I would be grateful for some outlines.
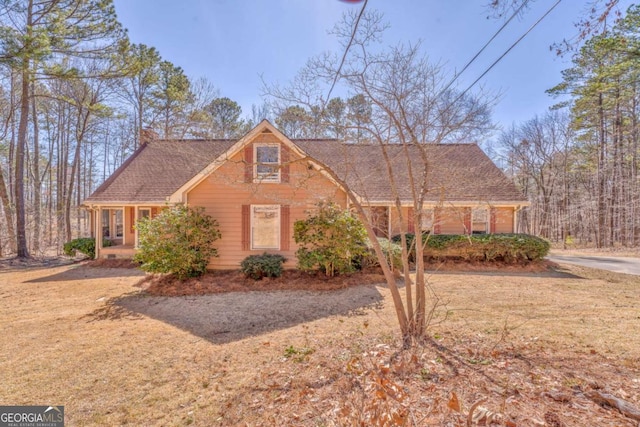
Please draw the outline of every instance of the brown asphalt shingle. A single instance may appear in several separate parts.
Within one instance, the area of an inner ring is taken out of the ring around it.
[[[162,202],[227,150],[237,141],[233,140],[155,140],[143,145],[90,196],[85,200],[85,204],[101,202]]]
[[[451,202],[461,201],[488,202],[523,202],[527,200],[516,187],[476,144],[426,144],[419,146],[408,146],[406,152],[401,145],[365,145],[343,144],[334,140],[303,140],[294,142],[308,154],[324,163],[333,170],[343,179],[361,196],[370,201],[392,201],[394,194],[383,154],[383,148],[387,153],[398,192],[402,201],[413,201],[409,175],[409,162],[411,162],[414,182],[418,183],[422,181],[424,168],[423,155],[427,160],[427,184],[428,190],[426,201],[437,202],[441,200]]]
[[[515,186],[495,165],[476,144],[425,144],[419,147],[408,147],[408,153],[399,145],[385,145],[402,201],[412,200],[409,182],[408,165],[410,159],[416,180],[421,180],[423,171],[422,150],[427,159],[427,180],[429,189],[426,200],[436,202],[441,201],[456,202],[525,202],[525,198]],[[162,202],[234,144],[236,140],[156,140],[148,143],[142,147],[88,198],[84,203],[131,202]],[[373,202],[392,201],[393,197],[390,181],[383,155],[383,146],[343,144],[336,140],[293,140],[293,142],[311,157],[326,165],[362,197]]]

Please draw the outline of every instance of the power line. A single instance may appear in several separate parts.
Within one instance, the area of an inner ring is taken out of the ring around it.
[[[328,101],[335,86],[339,77],[341,70],[346,60],[347,55],[350,48],[355,38],[355,37],[359,23],[363,15],[368,2],[368,0],[364,0],[364,3],[361,9],[354,25],[353,30],[348,43],[343,54],[341,61],[337,70],[336,71],[333,81],[326,98],[325,105]]]
[[[519,38],[498,58],[470,85],[457,97],[453,103],[454,104],[461,98],[479,81],[499,62],[522,40],[544,19],[549,15],[562,0],[557,0],[557,2],[548,9],[546,13],[539,18],[523,35]]]
[[[527,4],[530,0],[525,0],[520,6],[509,18],[494,34],[485,44],[465,65],[460,72],[456,74],[443,90],[442,89],[436,98],[439,98],[458,78],[478,57],[493,41],[503,30],[520,12]]]

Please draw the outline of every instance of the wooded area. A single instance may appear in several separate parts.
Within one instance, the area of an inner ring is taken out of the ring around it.
[[[634,6],[611,29],[588,40],[572,58],[573,66],[563,72],[563,81],[547,92],[555,96],[567,95],[555,110],[504,131],[500,137],[501,147],[504,151],[504,167],[513,177],[531,201],[530,208],[522,212],[521,224],[523,231],[542,236],[557,242],[589,244],[600,248],[619,245],[636,247],[640,242],[640,184],[638,172],[640,93],[640,7]]]
[[[22,1],[4,2],[0,22],[1,65],[0,72],[0,203],[3,207],[0,222],[0,256],[14,254],[21,256],[40,255],[51,249],[59,252],[64,242],[80,235],[86,228],[87,215],[79,207],[80,203],[123,162],[140,144],[139,136],[142,129],[150,129],[163,138],[230,138],[239,136],[270,114],[267,105],[253,107],[250,117],[243,119],[241,107],[229,98],[221,97],[210,81],[188,78],[181,68],[162,58],[155,48],[129,42],[115,15],[111,2],[70,0]],[[293,106],[277,116],[275,122],[293,136],[308,136],[310,131],[304,123],[308,118]],[[346,116],[346,111],[358,111],[362,98],[356,97],[346,103],[336,99],[328,110]]]
[[[372,137],[365,132],[372,113],[372,102],[365,94],[331,98],[328,102],[312,105],[279,101],[254,107],[245,116],[237,102],[222,96],[210,80],[189,78],[180,67],[163,59],[155,48],[130,42],[115,15],[111,1],[49,0],[15,0],[3,2],[0,17],[0,200],[0,256],[15,254],[22,257],[60,251],[63,243],[84,233],[87,217],[78,205],[140,145],[140,130],[149,128],[163,138],[232,138],[241,135],[264,118],[270,118],[290,138],[332,137],[360,143]],[[550,91],[553,95],[568,94],[571,99],[556,110],[505,131],[498,138],[504,166],[531,200],[532,206],[522,212],[521,231],[538,234],[557,242],[577,242],[605,247],[616,245],[638,245],[640,238],[638,163],[638,29],[640,12],[635,7],[611,29],[588,40],[574,58],[573,67],[564,73],[564,81]]]

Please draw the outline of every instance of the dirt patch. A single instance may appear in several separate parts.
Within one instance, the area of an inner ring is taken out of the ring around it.
[[[265,278],[258,281],[245,277],[243,273],[234,270],[209,272],[202,277],[189,279],[181,281],[170,275],[149,275],[138,284],[148,294],[154,296],[176,296],[201,295],[234,292],[272,291],[295,290],[318,291],[331,291],[361,285],[385,283],[385,278],[380,272],[358,273],[328,277],[318,274],[310,274],[294,270],[285,270],[280,278]]]
[[[86,266],[94,268],[127,268],[125,269],[139,268],[139,263],[134,262],[130,259],[110,259],[100,258],[102,259],[91,260],[86,262]]]
[[[351,316],[364,315],[366,310],[380,309],[383,304],[383,297],[376,286],[353,286],[329,292],[323,288],[323,292],[304,290],[280,289],[276,292],[255,291],[231,292],[199,296],[177,297],[163,297],[144,295],[127,296],[113,301],[115,308],[108,311],[116,316],[128,315],[133,317],[143,315],[177,327],[216,344],[225,343],[262,335],[271,331],[284,329],[321,319],[327,319],[334,316]],[[98,311],[97,316],[105,314]],[[123,314],[121,308],[128,312]]]
[[[64,256],[50,256],[46,257],[38,257],[22,258],[10,257],[0,258],[0,271],[14,271],[41,268],[49,268],[77,263],[82,259],[76,258],[72,258]]]

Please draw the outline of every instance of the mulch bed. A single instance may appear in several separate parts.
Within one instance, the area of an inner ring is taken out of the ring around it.
[[[282,276],[277,278],[266,278],[257,281],[245,277],[243,273],[235,270],[231,271],[219,271],[209,272],[202,277],[189,279],[181,281],[170,275],[149,275],[137,284],[149,294],[155,296],[175,296],[200,295],[233,292],[296,290],[323,291],[330,291],[358,285],[385,283],[384,277],[381,273],[373,272],[356,273],[332,277],[328,277],[319,274],[315,275],[295,270],[285,270]]]
[[[85,264],[89,267],[100,268],[127,268],[131,269],[140,267],[138,263],[134,262],[130,259],[108,259],[102,258],[100,259],[90,260]]]
[[[328,291],[359,285],[384,284],[386,279],[379,269],[373,269],[368,271],[332,277],[327,277],[321,274],[311,274],[295,270],[285,270],[282,276],[278,278],[267,278],[257,281],[246,277],[239,270],[221,270],[209,271],[203,276],[182,281],[172,275],[150,274],[141,280],[137,285],[149,295],[158,296],[177,296],[200,295],[236,292],[295,290]],[[510,264],[498,262],[472,262],[449,260],[428,262],[425,266],[429,272],[474,272],[531,273],[554,272],[558,266],[550,261],[543,261],[524,264]],[[139,265],[127,259],[100,259],[87,262],[87,266],[97,268],[137,268]]]

